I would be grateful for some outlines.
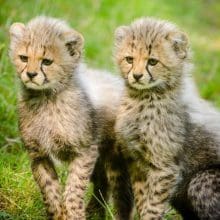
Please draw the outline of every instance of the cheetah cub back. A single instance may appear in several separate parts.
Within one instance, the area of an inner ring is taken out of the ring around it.
[[[144,220],[157,219],[162,219],[170,203],[181,213],[184,219],[220,219],[220,191],[216,190],[220,184],[220,143],[215,133],[206,124],[198,122],[199,110],[193,116],[190,102],[184,94],[187,87],[186,83],[190,81],[187,75],[190,69],[190,51],[187,37],[172,23],[151,18],[145,18],[134,21],[131,25],[119,27],[115,34],[115,58],[126,86],[118,112],[115,127],[118,141],[124,156],[127,160],[137,209],[140,218]]]
[[[95,142],[94,110],[76,77],[80,72],[79,65],[81,61],[81,56],[83,44],[83,36],[68,26],[64,21],[47,17],[36,17],[25,25],[21,23],[14,23],[10,29],[11,42],[10,47],[10,55],[12,62],[15,66],[18,77],[21,85],[19,97],[19,126],[23,142],[29,154],[31,161],[31,166],[34,178],[40,189],[46,206],[49,219],[85,219],[84,200],[84,194],[91,174],[97,157],[97,148]],[[63,194],[53,162],[52,157],[69,163],[69,172]]]

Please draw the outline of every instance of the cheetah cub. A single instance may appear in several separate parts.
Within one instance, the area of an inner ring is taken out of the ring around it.
[[[79,33],[72,29],[64,22],[57,19],[46,17],[37,17],[25,25],[21,23],[14,23],[10,28],[11,43],[10,46],[10,56],[12,61],[16,68],[17,74],[21,82],[21,91],[19,99],[19,126],[22,138],[31,160],[31,166],[34,178],[40,189],[47,209],[48,219],[75,219],[80,220],[85,219],[84,196],[85,191],[97,157],[97,148],[95,144],[95,128],[93,120],[94,116],[94,111],[86,95],[81,88],[77,78],[80,73],[79,66],[83,44],[83,37]],[[69,173],[66,182],[65,188],[63,194],[52,158],[56,158],[69,163]]]
[[[144,18],[136,21],[129,26],[122,26],[117,29],[115,35],[115,55],[118,66],[126,84],[126,88],[119,109],[115,126],[118,140],[121,146],[123,154],[127,161],[137,210],[141,220],[162,219],[169,207],[169,203],[179,211],[183,218],[188,220],[205,219],[215,220],[220,219],[220,143],[219,132],[213,131],[210,126],[205,123],[199,123],[195,116],[192,121],[189,98],[185,96],[187,85],[185,85],[190,62],[190,55],[187,36],[171,23],[151,18]]]

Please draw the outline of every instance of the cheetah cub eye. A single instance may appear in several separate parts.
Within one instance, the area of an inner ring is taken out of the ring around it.
[[[134,58],[130,56],[129,56],[125,57],[125,58],[127,62],[127,63],[132,64],[133,62],[133,60]]]
[[[151,58],[148,60],[148,65],[155,66],[159,61],[157,59]]]
[[[42,62],[42,64],[48,66],[52,64],[53,62],[53,60],[47,59],[43,59]]]
[[[21,61],[25,63],[29,62],[28,61],[28,57],[24,55],[19,55]]]

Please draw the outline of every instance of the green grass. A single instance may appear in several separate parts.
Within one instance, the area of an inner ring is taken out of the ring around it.
[[[115,28],[120,25],[129,23],[137,17],[148,16],[152,16],[170,20],[176,23],[187,32],[194,52],[194,57],[195,69],[193,73],[199,88],[202,96],[220,106],[220,21],[219,17],[220,11],[220,4],[218,0],[156,0],[152,1],[148,0],[119,1],[107,0],[56,0],[52,1],[48,0],[24,1],[14,0],[6,1],[0,0],[0,111],[0,220],[7,219],[24,220],[28,220],[32,219],[37,220],[45,219],[43,206],[39,191],[34,182],[31,173],[27,156],[20,142],[17,126],[16,101],[17,89],[14,71],[7,55],[8,45],[8,27],[15,21],[26,22],[33,17],[41,14],[58,17],[65,19],[77,30],[83,34],[85,38],[85,60],[91,67],[103,68],[115,71],[112,57],[113,35]],[[176,219],[170,213],[167,219]],[[65,173],[65,168],[60,173]]]

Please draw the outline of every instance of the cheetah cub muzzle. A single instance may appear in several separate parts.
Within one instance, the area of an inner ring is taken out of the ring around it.
[[[83,36],[71,28],[64,22],[60,20],[47,17],[37,17],[25,25],[21,23],[13,23],[10,29],[11,42],[10,45],[10,56],[12,61],[16,68],[17,73],[21,86],[18,105],[19,115],[19,126],[22,138],[31,160],[31,166],[34,178],[38,185],[42,194],[47,209],[48,219],[61,220],[71,219],[80,220],[85,219],[84,194],[97,157],[97,149],[94,136],[95,132],[95,128],[93,120],[94,116],[94,111],[87,97],[81,88],[76,77],[78,73],[78,66],[81,61],[81,56],[83,44]],[[65,186],[63,193],[61,187],[53,162],[53,158],[68,162],[69,166],[69,171]]]

